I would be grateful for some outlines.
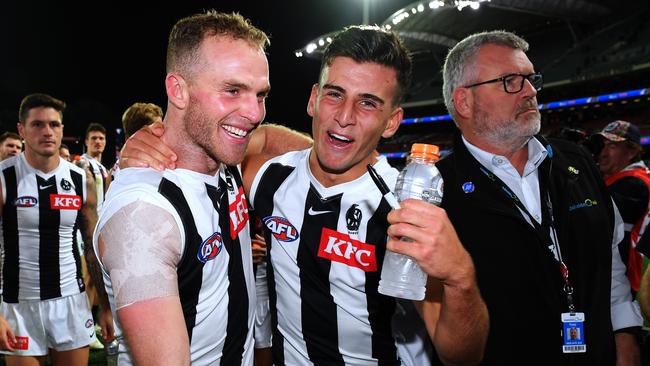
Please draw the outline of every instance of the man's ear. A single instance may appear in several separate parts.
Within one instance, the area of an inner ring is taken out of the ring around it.
[[[467,119],[471,117],[473,113],[473,96],[471,90],[467,88],[456,88],[453,92],[453,101],[455,110],[458,116]]]
[[[182,110],[186,108],[189,102],[189,96],[188,85],[182,76],[176,73],[168,73],[165,80],[165,85],[168,98],[169,102],[173,104],[177,108]]]
[[[308,115],[312,117],[314,116],[314,110],[315,110],[318,97],[319,89],[319,84],[317,83],[312,86],[310,97],[308,102],[307,111]]]
[[[318,102],[318,94],[320,91],[320,87],[317,82],[316,84],[312,85],[311,88],[311,94],[309,94],[309,102],[307,102],[307,114],[311,117],[315,116],[314,115],[314,111],[316,110]]]
[[[25,141],[24,131],[24,127],[22,123],[20,122],[18,122],[16,126],[17,126],[17,130],[19,134],[23,141],[24,139]]]
[[[382,138],[389,138],[395,134],[399,127],[403,119],[403,107],[397,107],[392,113],[384,130],[382,133]]]

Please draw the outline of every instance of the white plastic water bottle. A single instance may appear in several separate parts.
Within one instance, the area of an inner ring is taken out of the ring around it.
[[[443,192],[443,181],[439,171],[434,164],[439,159],[439,150],[437,146],[428,144],[413,144],[408,158],[406,167],[399,173],[394,191],[398,201],[402,201],[411,198],[423,200],[436,205],[440,205]],[[406,299],[417,300],[424,300],[427,276],[413,258],[387,250],[384,258],[378,290],[382,294]],[[409,241],[409,238],[402,238],[403,241]]]

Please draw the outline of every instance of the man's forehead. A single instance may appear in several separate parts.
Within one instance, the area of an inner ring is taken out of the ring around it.
[[[61,121],[61,113],[52,107],[42,106],[30,108],[27,114],[27,120],[37,119],[41,120],[44,116],[49,120]]]
[[[480,49],[477,56],[477,65],[479,68],[501,69],[515,68],[532,68],[533,64],[527,56],[525,52],[521,50],[502,45],[494,44],[485,44]],[[516,72],[520,70],[511,70],[508,72]]]

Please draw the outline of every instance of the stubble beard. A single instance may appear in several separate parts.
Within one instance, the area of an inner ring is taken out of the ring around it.
[[[209,118],[196,107],[198,103],[194,101],[188,111],[184,123],[187,135],[190,137],[191,141],[203,150],[204,154],[217,164],[223,163],[227,165],[235,165],[240,164],[244,156],[244,152],[238,153],[232,148],[224,147],[229,142],[220,141],[218,131],[221,127],[222,121]]]
[[[533,115],[528,116],[519,120],[492,120],[486,111],[479,109],[476,115],[474,127],[474,134],[478,136],[489,145],[510,153],[517,151],[527,144],[530,139],[540,131],[541,123],[539,112]]]
[[[207,157],[214,161],[214,163],[218,165],[221,161],[218,157],[218,151],[215,147],[216,143],[212,139],[212,134],[209,128],[212,122],[209,118],[197,108],[197,101],[192,101],[184,120],[184,126],[185,132],[189,139],[188,143],[194,144],[200,148]],[[215,122],[214,125],[218,127],[218,123]]]

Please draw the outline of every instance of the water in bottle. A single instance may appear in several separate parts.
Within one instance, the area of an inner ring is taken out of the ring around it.
[[[105,348],[107,360],[107,366],[116,366],[117,364],[119,345],[119,341],[116,337],[113,341],[106,344]]]
[[[406,166],[398,176],[394,192],[399,202],[409,198],[419,199],[437,205],[441,203],[443,191],[443,181],[439,171],[434,164],[439,159],[439,150],[437,146],[428,144],[413,144]],[[420,300],[424,299],[427,274],[423,272],[415,260],[410,257],[387,250],[384,259],[378,291],[383,294],[395,297],[414,300]],[[409,238],[402,238],[403,241],[409,241]]]

